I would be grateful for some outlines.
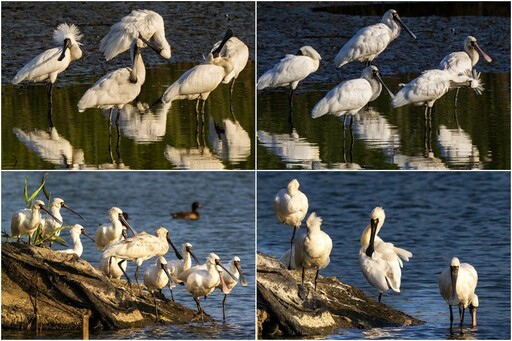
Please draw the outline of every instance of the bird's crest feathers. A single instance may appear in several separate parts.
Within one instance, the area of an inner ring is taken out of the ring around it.
[[[53,38],[54,42],[58,44],[62,44],[64,40],[64,39],[68,38],[75,42],[76,42],[81,45],[79,42],[81,40],[82,36],[77,26],[73,24],[69,25],[66,23],[62,23],[54,30],[53,34]]]
[[[316,227],[320,228],[320,224],[321,225],[323,220],[319,217],[317,216],[315,212],[312,212],[308,218],[306,222],[307,227],[309,228]]]

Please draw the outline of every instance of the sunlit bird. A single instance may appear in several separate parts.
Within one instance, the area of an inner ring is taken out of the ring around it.
[[[224,292],[223,305],[223,321],[225,321],[225,308],[227,296],[237,284],[239,282],[245,288],[248,284],[246,280],[242,270],[241,261],[239,257],[235,255],[231,260],[228,266],[228,270],[234,277],[234,278],[227,273],[222,271],[221,275],[226,286],[227,290],[224,289],[221,282],[217,287],[219,289]]]
[[[234,87],[234,84],[240,73],[244,69],[247,64],[249,56],[249,51],[247,45],[235,36],[228,39],[220,51],[219,54],[220,57],[224,57],[229,59],[233,66],[233,70],[229,74],[224,77],[223,83],[227,83],[231,82],[230,89],[230,94],[232,95]],[[211,53],[217,50],[220,45],[223,41],[219,41],[212,47]]]
[[[294,179],[288,183],[287,188],[281,190],[275,195],[273,205],[274,210],[276,217],[279,222],[293,227],[293,232],[290,244],[291,245],[290,249],[293,247],[296,230],[301,226],[302,221],[306,216],[309,205],[306,195],[299,190],[299,184],[298,180]],[[291,269],[291,256],[289,265],[288,263],[288,268]]]
[[[203,63],[192,68],[187,71],[165,91],[161,98],[162,102],[167,103],[176,100],[197,100],[196,105],[196,113],[203,112],[205,103],[211,92],[215,90],[220,83],[233,71],[233,65],[229,58],[220,56],[221,51],[228,39],[232,38],[232,31],[228,29],[221,43],[214,52],[210,52]],[[201,110],[199,110],[199,100],[203,101]]]
[[[187,276],[185,285],[186,289],[193,297],[196,303],[200,318],[203,319],[204,312],[200,303],[199,297],[207,296],[214,291],[217,286],[221,284],[223,293],[229,293],[229,289],[227,287],[222,275],[222,270],[225,271],[234,278],[234,276],[222,265],[219,257],[212,252],[206,260],[206,269],[200,266],[193,271]]]
[[[316,270],[314,285],[314,289],[316,290],[318,274],[320,269],[326,268],[330,262],[330,255],[332,248],[332,240],[328,234],[321,230],[322,219],[314,212],[311,213],[306,222],[307,232],[300,233],[295,244],[295,265],[302,268],[302,285],[304,285],[305,273],[305,269],[312,269]]]
[[[452,306],[458,306],[459,310],[460,324],[460,333],[463,334],[464,311],[468,306],[470,311],[472,320],[472,327],[475,328],[477,324],[476,319],[476,311],[479,304],[478,297],[475,293],[478,280],[478,276],[474,267],[467,263],[461,263],[457,257],[453,257],[450,264],[450,268],[445,269],[441,274],[439,278],[439,290],[441,295],[448,304],[450,311],[450,332],[452,332],[453,318]]]
[[[401,278],[401,269],[403,266],[403,260],[407,261],[412,257],[412,253],[404,249],[396,247],[391,243],[384,242],[381,238],[377,236],[384,223],[385,217],[384,211],[381,207],[377,207],[371,212],[370,223],[363,232],[360,239],[361,245],[359,256],[360,264],[363,274],[370,284],[376,288],[379,292],[379,296],[378,301],[380,302],[383,293],[389,289],[391,289],[396,292],[400,292]]]
[[[274,65],[272,69],[269,70],[259,77],[257,84],[257,90],[261,90],[266,88],[285,87],[290,86],[289,99],[289,103],[290,111],[293,107],[293,93],[299,82],[318,70],[321,58],[320,54],[311,46],[304,46],[299,49],[296,55],[288,54],[278,63]]]
[[[150,266],[143,274],[144,284],[151,293],[152,294],[155,306],[155,311],[156,321],[159,321],[159,317],[156,297],[154,292],[163,288],[168,285],[170,286],[171,278],[169,271],[168,265],[166,260],[163,256],[159,256],[154,265]]]
[[[105,257],[100,260],[99,268],[102,273],[111,278],[120,279],[126,271],[127,266],[127,262],[124,262],[119,265],[120,260],[115,257]]]
[[[129,49],[134,39],[141,38],[147,44],[152,45],[156,52],[160,54],[163,58],[171,59],[171,48],[165,36],[165,30],[163,18],[156,12],[149,10],[132,10],[130,14],[124,17],[118,22],[112,26],[106,36],[100,41],[100,50],[104,55],[107,61],[124,52]],[[150,43],[151,39],[155,43]]]
[[[163,256],[167,253],[170,244],[172,246],[178,258],[182,258],[178,251],[173,244],[169,236],[168,230],[163,227],[159,227],[156,231],[154,236],[145,232],[140,233],[132,237],[107,246],[103,254],[103,258],[108,257],[115,257],[120,260],[118,264],[122,270],[122,263],[128,260],[134,261],[137,266],[135,272],[135,277],[140,293],[142,294],[138,278],[139,278],[138,272],[141,265],[145,260],[159,256]],[[125,271],[124,274],[131,286],[131,282]]]
[[[197,202],[193,202],[191,207],[192,211],[190,212],[186,211],[182,211],[174,213],[171,213],[171,216],[176,219],[176,218],[181,219],[188,219],[195,220],[200,218],[200,214],[199,214],[198,210],[201,206],[199,202],[195,201]]]
[[[60,253],[75,254],[80,258],[83,252],[83,247],[82,243],[80,239],[80,235],[82,234],[93,241],[94,241],[87,233],[83,227],[83,226],[79,224],[75,224],[70,230],[70,233],[73,244],[73,248],[70,249],[58,250]]]
[[[112,112],[115,107],[120,110],[128,103],[134,100],[140,94],[141,88],[145,81],[146,75],[146,71],[141,53],[144,43],[139,39],[134,39],[131,44],[132,67],[127,67],[118,69],[107,74],[100,79],[89,89],[84,94],[78,103],[78,108],[81,113],[89,108],[109,109],[109,127],[111,126]],[[119,113],[116,120],[119,123]]]
[[[391,42],[399,36],[402,26],[412,38],[416,39],[416,37],[401,20],[396,10],[390,9],[384,15],[380,23],[368,26],[361,29],[342,47],[335,58],[334,63],[338,68],[353,61],[366,62],[366,66],[369,66],[373,60],[381,54]]]
[[[182,272],[186,271],[192,267],[192,257],[198,265],[199,261],[193,251],[192,245],[189,243],[184,243],[182,246],[182,250],[181,254],[183,259],[172,260],[169,264],[169,267],[171,271],[172,280],[176,283],[181,283],[182,281],[178,278]]]
[[[53,85],[56,81],[58,74],[64,71],[69,65],[73,61],[81,58],[82,54],[79,41],[82,37],[77,26],[73,24],[61,23],[53,33],[53,41],[60,46],[45,51],[34,58],[23,67],[15,76],[12,80],[12,84],[17,84],[23,81],[41,82],[48,81],[48,88],[47,92],[48,100],[48,117],[50,122],[50,126],[54,126],[51,118],[52,104],[52,93]]]
[[[311,114],[311,118],[317,118],[326,114],[332,114],[338,116],[344,115],[344,125],[346,120],[347,114],[351,116],[350,126],[352,126],[353,120],[353,116],[357,113],[366,105],[377,98],[380,94],[383,86],[387,91],[392,99],[394,96],[384,83],[376,66],[371,65],[365,68],[362,72],[360,78],[349,80],[341,83],[327,93],[327,95],[318,102],[313,108]]]
[[[121,240],[126,237],[126,228],[129,228],[131,232],[135,235],[136,233],[135,231],[126,220],[121,209],[117,207],[112,207],[108,212],[109,218],[111,223],[103,224],[97,227],[94,240],[97,248],[99,249],[103,249],[110,244],[117,242]]]
[[[56,236],[60,236],[61,228],[63,223],[63,219],[59,209],[65,208],[81,218],[85,221],[87,220],[84,217],[75,211],[65,204],[64,200],[60,198],[54,198],[52,203],[49,208],[49,209],[53,216],[57,218],[60,222],[58,222],[50,216],[46,217],[46,218],[43,222],[43,230],[45,235],[50,236],[54,235]]]
[[[18,211],[12,215],[11,220],[11,237],[20,239],[22,235],[28,235],[28,244],[30,245],[32,236],[39,226],[43,222],[40,210],[47,212],[56,222],[62,224],[60,220],[54,216],[52,214],[46,207],[43,201],[39,200],[35,200],[32,204],[31,209],[23,209]]]
[[[481,94],[484,89],[480,80],[480,74],[475,71],[467,70],[465,79],[460,79],[460,77],[449,72],[451,71],[434,69],[425,71],[418,77],[407,84],[397,93],[391,103],[394,108],[400,107],[408,104],[419,105],[425,105],[425,119],[431,117],[432,112],[432,108],[436,100],[440,98],[451,89],[463,87],[471,87],[477,94]]]

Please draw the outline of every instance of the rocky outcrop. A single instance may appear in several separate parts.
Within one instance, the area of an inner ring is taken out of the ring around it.
[[[59,253],[47,248],[37,247],[14,243],[2,243],[2,328],[27,329],[36,329],[80,330],[85,325],[94,328],[111,329],[142,326],[155,323],[155,310],[152,296],[147,290],[143,290],[143,296],[140,295],[135,283],[130,290],[125,280],[111,280],[90,264],[76,255]],[[160,295],[158,304],[160,323],[177,324],[190,322],[196,317],[195,311],[168,300]]]
[[[359,328],[363,329],[377,327],[412,325],[422,324],[423,322],[378,302],[365,295],[361,290],[340,282],[336,277],[325,277],[319,276],[316,292],[310,283],[301,286],[301,271],[289,271],[278,260],[258,252],[257,261],[257,281],[258,333],[260,337],[293,336],[325,336],[333,333],[342,328]]]

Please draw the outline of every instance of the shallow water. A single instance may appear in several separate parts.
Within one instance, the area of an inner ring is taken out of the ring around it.
[[[388,87],[394,92],[398,92],[400,83],[406,83],[417,77],[422,70],[436,68],[440,60],[448,53],[462,49],[463,41],[468,34],[476,36],[480,45],[493,59],[491,64],[482,59],[475,68],[481,72],[485,90],[481,97],[466,89],[460,91],[456,111],[454,107],[454,92],[448,93],[436,102],[433,110],[432,129],[425,132],[424,111],[422,107],[407,106],[396,109],[391,108],[389,97],[385,91],[371,105],[370,110],[363,110],[355,118],[352,132],[343,129],[340,120],[334,116],[321,117],[314,120],[310,117],[311,108],[332,88],[343,81],[359,77],[363,64],[351,62],[340,69],[335,68],[332,61],[343,44],[360,28],[380,21],[385,5],[372,3],[350,6],[346,3],[281,2],[277,3],[258,3],[258,77],[288,53],[295,53],[300,46],[309,45],[316,49],[322,57],[319,69],[299,84],[294,96],[293,127],[288,124],[288,89],[274,89],[258,91],[258,169],[510,169],[510,18],[502,13],[510,13],[510,4],[484,3],[473,3],[473,12],[459,3],[443,4],[444,17],[440,17],[437,5],[395,4],[404,22],[418,36],[416,41],[404,32],[374,61]],[[285,13],[289,20],[283,20],[281,13]],[[283,23],[275,30],[278,21]]]
[[[217,323],[206,325],[196,324],[172,326],[152,326],[141,329],[131,329],[119,331],[101,331],[91,334],[91,338],[112,339],[117,338],[142,339],[253,339],[255,331],[255,305],[254,248],[255,244],[254,227],[254,174],[246,172],[175,172],[171,174],[164,172],[64,172],[50,172],[47,187],[53,197],[62,197],[67,204],[85,217],[87,222],[82,221],[65,209],[62,214],[65,224],[81,223],[93,237],[97,225],[108,222],[107,209],[116,205],[129,214],[129,223],[138,232],[146,231],[151,233],[160,225],[167,227],[174,243],[181,249],[181,243],[191,242],[199,260],[203,262],[210,252],[215,252],[226,264],[235,254],[241,258],[243,269],[249,283],[247,287],[236,286],[227,300],[226,313],[227,323],[222,323],[222,294],[214,291],[202,304],[205,311],[216,319]],[[23,194],[23,178],[29,174],[29,190],[33,191],[40,183],[42,172],[2,172],[2,225],[4,231],[9,232],[10,217],[13,212],[24,207]],[[201,217],[198,221],[173,220],[168,213],[190,209],[192,201],[198,201],[202,204]],[[84,253],[81,257],[98,267],[101,253],[88,238],[82,238]],[[173,289],[176,301],[192,309],[196,309],[196,303],[181,285]],[[56,332],[44,332],[43,338],[81,338],[81,335]],[[33,334],[14,331],[3,331],[3,338],[32,338]],[[141,267],[141,273],[155,261],[147,260]],[[134,263],[128,265],[128,273],[133,279]],[[70,243],[69,234],[65,230],[61,235]],[[167,261],[173,259],[173,254],[167,253]],[[222,201],[218,196],[219,191],[223,191]],[[169,290],[165,289],[164,294],[169,298]],[[56,249],[65,248],[56,245]]]
[[[369,173],[309,172],[269,172],[258,172],[257,180],[258,202],[258,250],[279,258],[288,250],[292,230],[278,223],[273,213],[272,202],[274,195],[293,178],[297,178],[303,191],[309,198],[309,213],[316,212],[323,220],[322,229],[331,236],[333,243],[330,265],[319,273],[324,276],[335,276],[342,281],[362,289],[376,300],[377,292],[366,280],[360,271],[358,258],[360,245],[360,235],[369,222],[369,216],[372,209],[379,205],[385,209],[386,221],[379,235],[382,239],[413,252],[413,258],[403,264],[401,294],[383,295],[382,302],[426,322],[420,326],[397,328],[382,328],[367,330],[341,330],[336,334],[325,336],[331,339],[389,338],[402,339],[449,339],[459,337],[449,335],[449,314],[447,305],[439,294],[437,283],[440,272],[448,267],[452,257],[457,256],[461,261],[472,264],[478,272],[479,278],[477,290],[480,300],[477,329],[466,328],[464,338],[487,339],[510,339],[510,174],[506,172],[373,172]],[[467,313],[466,325],[470,320]]]
[[[71,3],[2,3],[2,32],[16,31],[17,35],[4,35],[2,41],[2,169],[56,169],[63,168],[88,169],[254,169],[254,3],[182,3],[104,2],[81,4],[72,10],[73,16],[67,20],[78,25],[84,35],[82,48],[84,52],[82,59],[72,62],[66,71],[59,75],[53,95],[53,120],[56,130],[48,133],[46,84],[25,84],[14,87],[8,83],[20,67],[46,48],[52,47],[51,34],[55,24],[39,20],[42,12],[62,13],[69,10]],[[149,49],[142,51],[147,71],[147,76],[137,103],[125,106],[120,117],[120,134],[113,128],[109,136],[108,111],[91,108],[79,114],[76,106],[83,93],[100,77],[110,71],[130,64],[129,54],[125,53],[108,62],[104,61],[98,49],[99,41],[112,24],[135,8],[153,9],[163,16],[172,52],[171,60],[164,60]],[[230,105],[229,85],[221,85],[209,96],[203,117],[196,117],[194,101],[175,101],[171,107],[154,104],[169,86],[187,70],[201,62],[214,43],[221,39],[228,27],[250,47],[250,61],[235,83],[231,112]]]

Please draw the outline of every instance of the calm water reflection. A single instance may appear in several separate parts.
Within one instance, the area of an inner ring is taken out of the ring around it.
[[[21,66],[37,54],[49,47],[54,23],[40,23],[41,12],[65,13],[68,9],[64,3],[31,4],[27,3],[2,3],[2,32],[17,31],[19,38],[4,34],[2,43],[2,169],[54,169],[70,167],[78,169],[113,168],[152,169],[195,168],[195,162],[183,162],[167,157],[169,148],[201,155],[210,155],[216,162],[210,164],[213,169],[254,169],[254,69],[254,4],[249,2],[215,3],[197,2],[190,4],[180,2],[166,3],[133,3],[103,2],[83,4],[73,12],[79,16],[68,21],[76,23],[84,34],[83,58],[74,62],[58,78],[53,99],[53,121],[57,131],[49,131],[47,142],[40,140],[49,126],[46,116],[47,101],[45,84],[25,84],[15,87],[7,83]],[[146,80],[138,100],[123,109],[120,116],[120,129],[108,131],[108,113],[98,109],[90,109],[78,114],[77,102],[88,88],[103,75],[112,70],[130,65],[128,52],[106,63],[98,50],[99,41],[113,23],[134,8],[151,8],[163,16],[172,50],[172,58],[168,61],[162,59],[149,49],[142,51],[147,71]],[[199,63],[214,43],[221,39],[227,26],[250,47],[250,61],[236,81],[232,101],[233,113],[230,109],[229,86],[222,84],[211,94],[206,105],[204,117],[196,118],[194,101],[174,101],[172,106],[159,104],[157,100],[167,88],[186,71]],[[30,42],[30,49],[21,48],[18,39]],[[194,39],[184,27],[195,27]],[[73,150],[80,154],[73,162]],[[216,134],[223,143],[213,140]],[[66,143],[66,149],[58,147]],[[218,124],[209,124],[212,120]]]

